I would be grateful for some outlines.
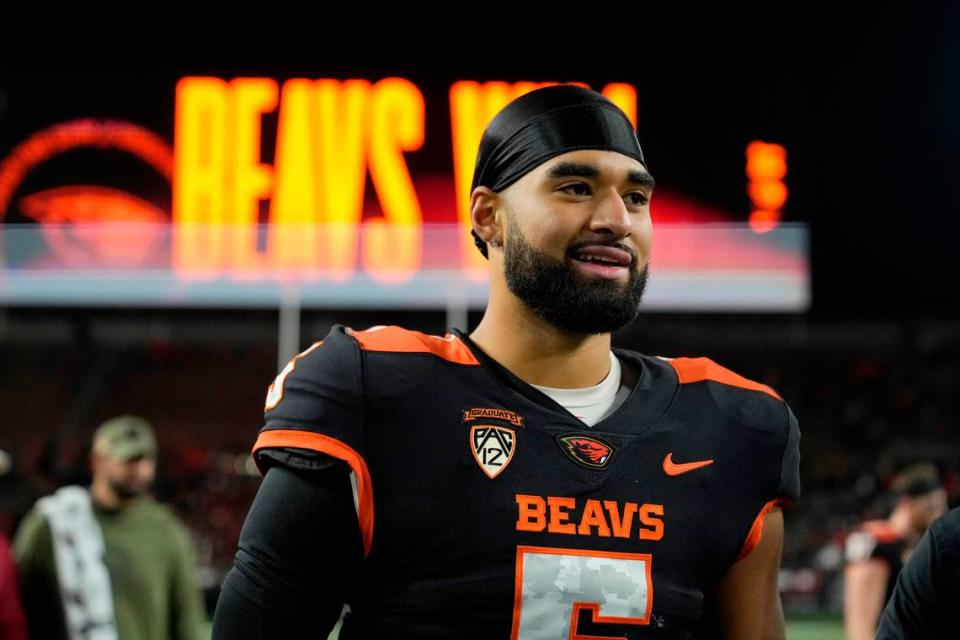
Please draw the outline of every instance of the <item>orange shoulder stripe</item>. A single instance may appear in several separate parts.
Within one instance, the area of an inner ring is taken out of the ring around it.
[[[780,499],[775,499],[766,503],[755,519],[744,542],[741,550],[736,560],[738,562],[747,556],[760,542],[762,535],[764,517],[775,507],[779,506],[782,502]]]
[[[719,382],[723,384],[766,393],[779,400],[783,400],[771,387],[753,381],[743,377],[717,364],[708,358],[701,357],[699,358],[675,358],[668,360],[677,373],[681,384],[693,383],[707,380]]]
[[[396,325],[372,327],[363,331],[353,331],[352,335],[364,350],[386,352],[421,353],[431,353],[451,362],[459,364],[479,366],[479,363],[464,343],[457,337],[449,333],[444,337],[430,335],[397,326]]]
[[[365,461],[359,453],[349,446],[335,438],[312,432],[292,429],[266,431],[260,434],[253,448],[254,460],[257,451],[264,448],[288,447],[312,450],[329,455],[345,462],[349,465],[356,477],[358,498],[358,517],[363,543],[365,557],[369,554],[372,543],[374,519],[374,513],[372,479]]]
[[[866,521],[861,526],[861,530],[871,534],[879,543],[889,543],[897,541],[899,537],[897,533],[886,521],[880,520]]]

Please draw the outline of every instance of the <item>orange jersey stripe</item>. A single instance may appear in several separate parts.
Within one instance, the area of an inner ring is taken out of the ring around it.
[[[367,465],[360,454],[340,440],[320,434],[298,430],[289,429],[266,431],[260,434],[253,448],[253,455],[262,448],[288,447],[312,450],[329,455],[345,462],[350,466],[357,479],[358,505],[358,519],[362,536],[365,556],[369,554],[372,543],[374,519],[372,480]]]
[[[880,520],[875,520],[863,523],[860,528],[861,530],[871,534],[879,543],[889,543],[897,541],[900,537],[897,533],[886,521]]]
[[[677,373],[681,384],[693,383],[708,380],[746,389],[764,392],[779,400],[783,399],[770,387],[747,379],[719,365],[707,358],[675,358],[668,360]]]
[[[456,336],[448,334],[444,337],[436,336],[391,325],[392,326],[373,327],[363,331],[355,331],[351,334],[358,342],[362,349],[369,351],[415,353],[431,353],[451,362],[459,364],[479,366],[479,363],[464,343]]]
[[[736,561],[739,561],[747,556],[760,542],[762,535],[764,517],[775,507],[779,506],[782,502],[779,498],[766,503],[755,519],[741,549]]]

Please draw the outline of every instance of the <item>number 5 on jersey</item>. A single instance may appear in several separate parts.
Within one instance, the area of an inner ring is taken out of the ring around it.
[[[536,640],[559,639],[584,640],[598,637],[582,635],[578,629],[582,611],[587,610],[593,624],[649,625],[653,597],[650,554],[625,553],[525,546],[518,546],[517,556],[514,614],[511,640]]]
[[[289,361],[269,387],[266,398],[264,412],[270,411],[278,406],[283,397],[283,389],[287,378],[295,369],[298,361],[322,345],[322,340],[315,343]]]

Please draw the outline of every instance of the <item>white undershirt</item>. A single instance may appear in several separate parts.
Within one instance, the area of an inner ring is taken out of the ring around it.
[[[610,355],[610,371],[603,381],[594,386],[583,388],[556,388],[537,385],[533,386],[550,397],[587,425],[592,427],[618,408],[629,394],[631,388],[621,383],[621,366],[619,360],[611,350]]]

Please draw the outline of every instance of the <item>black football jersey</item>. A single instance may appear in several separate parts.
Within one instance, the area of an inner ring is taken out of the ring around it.
[[[267,396],[266,423],[254,446],[255,460],[263,450],[296,449],[325,453],[349,464],[365,556],[361,591],[351,603],[353,632],[363,638],[693,638],[709,587],[760,541],[763,516],[777,504],[788,504],[799,496],[799,429],[787,404],[769,387],[747,380],[705,358],[658,358],[615,347],[614,354],[639,377],[623,405],[592,427],[485,354],[465,333],[455,329],[441,338],[391,325],[358,331],[336,324],[325,338],[294,359],[275,380]]]

